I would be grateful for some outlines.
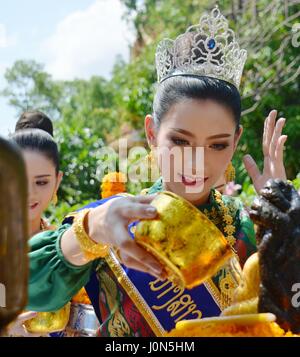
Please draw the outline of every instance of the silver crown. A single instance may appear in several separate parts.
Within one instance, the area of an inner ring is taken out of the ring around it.
[[[210,14],[204,13],[200,19],[199,24],[188,28],[185,33],[178,36],[175,40],[165,39],[159,43],[156,52],[156,65],[158,80],[159,83],[171,76],[182,75],[197,75],[213,77],[224,80],[233,84],[238,88],[240,84],[243,69],[247,56],[247,51],[240,48],[234,34],[233,30],[229,29],[228,22],[216,6]]]

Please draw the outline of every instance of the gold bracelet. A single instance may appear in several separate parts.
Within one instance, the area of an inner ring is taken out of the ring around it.
[[[85,230],[84,225],[84,221],[87,214],[89,213],[90,209],[85,209],[80,211],[75,217],[73,224],[73,229],[78,242],[81,249],[87,259],[92,260],[105,257],[109,251],[109,246],[99,243],[94,242],[88,235]]]

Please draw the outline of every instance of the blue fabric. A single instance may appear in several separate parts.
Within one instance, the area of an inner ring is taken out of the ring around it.
[[[99,282],[97,276],[96,271],[93,271],[90,278],[89,282],[85,285],[85,289],[91,301],[95,312],[100,323],[101,325],[102,321],[99,305],[99,296],[100,292],[99,287]]]

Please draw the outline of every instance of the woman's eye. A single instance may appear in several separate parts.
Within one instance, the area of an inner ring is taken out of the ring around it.
[[[176,145],[180,146],[184,146],[189,145],[189,142],[186,140],[178,138],[171,138],[172,142]]]
[[[225,148],[229,146],[229,144],[223,143],[221,144],[214,144],[210,145],[211,148],[218,151],[224,150]]]
[[[44,186],[48,184],[48,181],[38,181],[35,183],[39,186]]]

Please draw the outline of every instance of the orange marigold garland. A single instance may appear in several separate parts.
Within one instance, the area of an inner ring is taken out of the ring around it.
[[[87,304],[91,304],[91,302],[86,291],[84,287],[79,290],[79,291],[74,297],[73,295],[72,302],[74,303]]]
[[[102,198],[106,198],[117,194],[126,192],[126,183],[125,185],[126,180],[126,176],[124,173],[120,172],[111,172],[104,176],[101,185],[101,194]]]

